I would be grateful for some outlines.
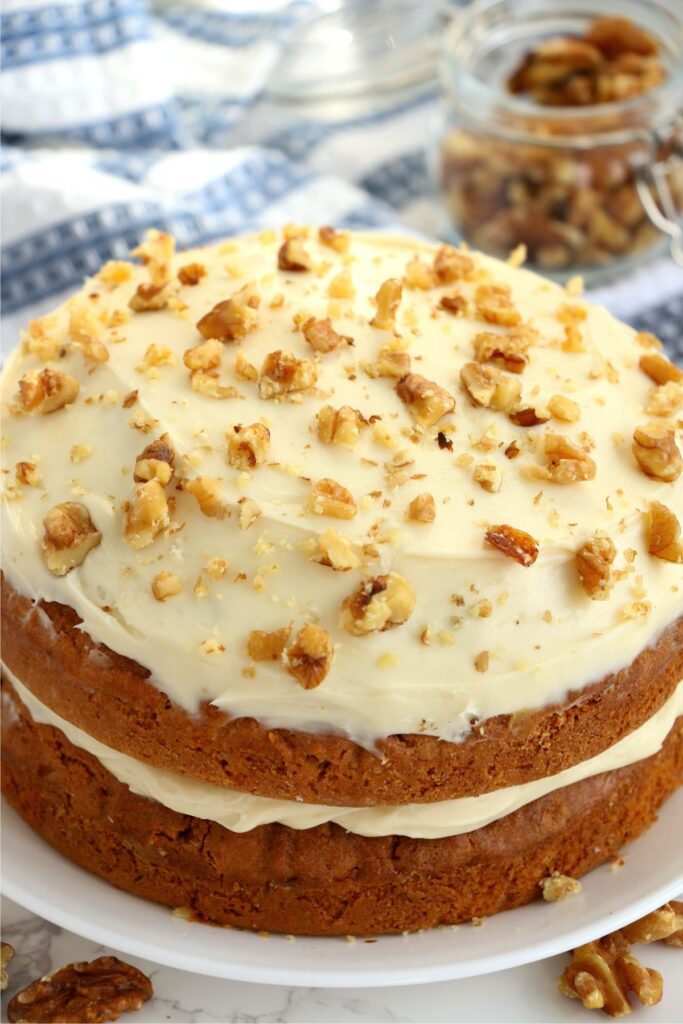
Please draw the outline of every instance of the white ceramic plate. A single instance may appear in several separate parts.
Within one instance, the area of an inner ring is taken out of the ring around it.
[[[123,893],[72,864],[38,838],[6,804],[3,809],[2,852],[3,889],[9,898],[58,925],[104,945],[172,967],[218,977],[259,983],[325,987],[374,987],[450,980],[502,970],[556,954],[631,922],[683,890],[683,845],[681,841],[683,788],[666,803],[656,824],[625,852],[625,867],[613,872],[605,865],[584,878],[581,893],[555,905],[539,902],[486,919],[481,927],[466,925],[405,936],[380,937],[377,941],[270,937],[183,921],[162,907]]]

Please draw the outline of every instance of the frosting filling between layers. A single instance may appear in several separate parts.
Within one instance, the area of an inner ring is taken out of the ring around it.
[[[59,728],[71,743],[93,755],[115,778],[135,793],[153,800],[176,812],[216,822],[233,832],[247,832],[259,826],[277,822],[292,829],[301,830],[332,822],[353,833],[371,837],[398,835],[422,839],[436,839],[474,831],[549,793],[598,774],[618,769],[653,755],[660,749],[676,718],[683,713],[683,684],[679,683],[673,696],[643,725],[597,756],[553,776],[475,797],[467,797],[433,803],[365,808],[345,808],[260,797],[189,779],[166,770],[152,767],[118,752],[94,739],[47,708],[8,669],[2,668],[35,722]]]
[[[9,482],[20,461],[35,461],[41,484],[21,487],[5,508],[3,560],[11,584],[28,597],[71,605],[89,636],[150,669],[150,682],[192,715],[206,699],[235,717],[254,717],[266,727],[340,733],[368,747],[390,734],[422,733],[457,742],[470,731],[472,721],[543,707],[628,665],[683,613],[682,567],[649,556],[643,514],[652,500],[683,508],[683,474],[673,484],[651,479],[640,471],[629,448],[634,427],[642,422],[651,381],[637,366],[642,352],[631,331],[600,308],[572,300],[563,289],[526,272],[475,254],[477,270],[511,289],[513,303],[538,334],[520,381],[525,402],[545,402],[554,394],[569,396],[581,412],[576,423],[553,422],[531,429],[513,424],[503,412],[472,405],[459,384],[459,369],[474,356],[473,339],[482,331],[502,332],[469,310],[455,317],[438,304],[454,285],[404,290],[396,324],[399,337],[370,324],[375,292],[387,278],[401,278],[415,253],[430,262],[435,248],[411,240],[354,235],[345,258],[307,239],[321,272],[279,273],[276,233],[175,256],[172,269],[197,260],[208,271],[196,286],[180,289],[185,310],[131,313],[127,302],[149,271],[139,266],[115,288],[94,277],[79,298],[101,316],[128,315],[128,321],[102,331],[109,359],[93,367],[73,345],[49,364],[79,378],[81,390],[73,405],[45,416],[3,415]],[[193,496],[172,485],[175,531],[136,551],[124,539],[124,506],[133,495],[133,467],[141,448],[167,431],[185,477],[214,477],[229,515],[219,519],[202,515]],[[250,281],[259,290],[258,326],[240,342],[225,344],[220,373],[242,396],[220,401],[193,391],[183,354],[203,340],[195,325],[213,306]],[[292,317],[332,317],[335,330],[355,343],[317,357],[318,386],[295,401],[263,400],[254,381],[240,380],[233,371],[237,352],[258,368],[280,346],[302,359],[315,355]],[[331,668],[320,687],[304,690],[278,662],[251,662],[246,654],[249,630],[297,629],[313,620],[326,629],[335,652]],[[391,572],[404,576],[415,593],[416,607],[408,622],[384,632],[352,637],[339,623],[340,607],[366,577]],[[393,379],[370,377],[364,370],[390,344],[404,345],[414,371],[448,389],[457,401],[455,412],[418,436]],[[52,575],[41,557],[42,520],[50,506],[68,500],[84,504],[103,538],[81,565],[62,578]],[[547,428],[579,444],[584,433],[594,441],[595,479],[563,486],[525,477],[523,465],[540,462],[534,444]],[[608,601],[591,601],[580,587],[573,560],[578,547],[598,530],[608,533],[619,551]],[[269,460],[249,474],[226,462],[226,438],[234,424],[267,423],[271,436]],[[327,404],[357,408],[368,421],[354,450],[317,440],[315,415]],[[527,569],[484,543],[485,529],[502,522],[530,533],[539,543],[539,559]],[[352,492],[358,513],[348,521],[315,514],[306,506],[312,481],[330,477]],[[337,573],[315,555],[320,535],[332,528],[344,536],[361,562],[368,547],[377,551],[365,564]],[[3,373],[3,399],[10,405],[23,372],[45,368],[35,355],[17,350]],[[565,351],[558,313],[570,302],[585,311],[580,351]],[[424,491],[434,496],[437,518],[427,525],[406,519],[407,504]],[[152,579],[162,570],[178,575],[183,592],[161,603],[152,594]],[[501,473],[500,491],[490,494],[473,479],[473,466],[487,462]],[[353,299],[330,300],[333,280],[344,270],[356,288]],[[239,501],[246,497],[257,503],[261,515],[247,530],[239,528]],[[168,360],[146,372],[145,355],[151,343],[169,349]],[[206,567],[217,558],[230,564],[223,579],[210,577]],[[69,310],[61,310],[54,330],[68,339]],[[521,451],[515,460],[503,454],[513,440]],[[470,304],[475,284],[460,282]],[[89,457],[72,453],[87,446]]]

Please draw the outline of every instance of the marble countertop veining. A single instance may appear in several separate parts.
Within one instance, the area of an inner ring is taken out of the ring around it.
[[[152,964],[139,958],[123,956],[152,978],[156,996],[138,1012],[121,1016],[122,1024],[165,1024],[170,1021],[191,1024],[342,1024],[398,1022],[402,1024],[505,1022],[565,1024],[607,1020],[558,995],[554,983],[567,958],[563,956],[484,977],[426,985],[375,989],[321,989],[250,984],[206,977]],[[89,960],[112,951],[57,927],[4,898],[2,902],[2,938],[16,948],[16,955],[10,965],[10,985],[2,1000],[2,1021],[7,1021],[6,1007],[9,996],[36,978],[75,960]],[[636,1009],[630,1018],[633,1024],[679,1024],[683,1018],[683,975],[680,950],[659,943],[641,950],[643,962],[662,971],[665,983],[664,1000],[656,1007]]]

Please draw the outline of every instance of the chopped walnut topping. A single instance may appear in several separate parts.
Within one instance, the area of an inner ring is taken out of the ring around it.
[[[93,450],[91,446],[82,444],[83,445],[75,445],[71,447],[70,454],[70,460],[74,463],[78,463],[90,457]]]
[[[166,571],[162,571],[154,576],[151,587],[154,597],[159,601],[163,603],[166,599],[178,595],[182,590],[182,584],[179,578],[173,573]]]
[[[456,292],[444,295],[440,298],[439,306],[450,313],[456,316],[464,314],[467,308],[467,299],[461,293]]]
[[[328,286],[328,293],[331,298],[346,299],[350,299],[354,298],[356,293],[351,274],[349,270],[342,270],[331,279]]]
[[[551,875],[542,879],[539,884],[541,886],[543,899],[548,902],[554,902],[561,901],[572,895],[579,893],[581,890],[581,883],[576,879],[558,872],[554,871]]]
[[[683,902],[673,900],[663,906],[651,912],[632,924],[625,926],[621,930],[627,941],[633,943],[649,943],[662,940],[673,945],[683,945],[676,937],[683,931]]]
[[[330,478],[323,478],[314,485],[309,496],[306,507],[309,512],[320,515],[325,515],[342,519],[351,519],[357,514],[357,506],[350,492],[344,487]]]
[[[492,493],[496,493],[500,490],[502,483],[502,475],[501,471],[494,463],[488,462],[482,462],[475,466],[473,472],[473,480],[477,483],[486,491]]]
[[[490,652],[485,650],[477,654],[474,659],[474,664],[475,670],[481,673],[484,673],[488,671],[490,664]]]
[[[51,413],[73,403],[78,395],[80,387],[79,382],[72,376],[57,370],[46,369],[29,371],[20,378],[17,396],[17,408],[22,412],[32,415],[43,415]]]
[[[558,980],[558,987],[563,994],[571,998],[579,998],[587,1009],[602,1009],[611,1016],[620,1016],[631,1012],[632,1008],[628,996],[629,990],[633,992],[643,1005],[653,1005],[660,1001],[662,994],[662,978],[658,972],[644,968],[630,952],[629,945],[622,932],[616,932],[601,939],[587,943],[574,950],[571,963],[567,966]]]
[[[171,234],[154,229],[150,229],[146,235],[145,241],[132,251],[132,256],[137,256],[150,272],[150,278],[153,284],[160,285],[168,281],[170,277],[170,264],[175,251],[175,240]]]
[[[341,534],[333,528],[329,528],[318,537],[318,545],[321,556],[314,559],[321,564],[341,573],[360,566],[361,560],[353,550],[353,546],[349,538]]]
[[[58,319],[55,314],[38,318],[30,321],[26,332],[22,332],[22,350],[36,356],[40,361],[47,362],[56,358],[63,345],[63,338]]]
[[[234,399],[240,399],[244,397],[234,386],[221,383],[215,372],[211,371],[196,370],[190,373],[190,378],[192,390],[207,397],[219,400]]]
[[[94,363],[103,363],[109,359],[109,351],[99,337],[103,325],[97,318],[91,308],[83,304],[73,304],[70,311],[69,326],[69,333],[72,340],[87,361]]]
[[[662,385],[670,382],[679,383],[683,383],[683,371],[674,364],[669,361],[666,357],[659,353],[648,353],[640,357],[639,365],[645,374],[658,385]]]
[[[483,332],[476,335],[473,341],[475,357],[479,363],[491,362],[512,373],[522,373],[528,362],[528,351],[530,340],[528,334],[518,332],[507,335],[498,334],[490,332]]]
[[[411,359],[407,352],[384,345],[380,350],[376,362],[362,364],[365,371],[371,378],[379,377],[393,379],[398,379],[410,373],[411,365]]]
[[[509,419],[516,425],[527,428],[542,424],[547,423],[550,418],[542,409],[531,407],[522,407],[509,412]]]
[[[683,406],[683,386],[672,382],[667,383],[653,388],[649,391],[645,406],[645,412],[650,415],[667,417],[672,416]]]
[[[166,308],[174,293],[172,287],[168,284],[143,283],[139,285],[129,301],[129,307],[136,312],[146,312],[157,311]]]
[[[471,401],[475,405],[502,411],[508,411],[516,407],[521,396],[521,386],[518,380],[496,368],[483,366],[476,362],[468,362],[461,367],[460,377],[461,383]]]
[[[678,564],[683,563],[683,544],[681,540],[681,526],[677,517],[668,507],[654,500],[650,505],[647,515],[648,553],[654,557]]]
[[[376,631],[383,631],[404,624],[411,616],[416,602],[414,591],[406,579],[394,572],[362,582],[355,592],[343,601],[340,618],[341,625],[353,635],[360,636]]]
[[[523,531],[508,525],[503,524],[492,526],[486,531],[485,540],[494,547],[523,566],[528,567],[534,564],[538,555],[538,543],[533,537]]]
[[[235,374],[238,379],[249,381],[257,381],[259,376],[257,368],[247,360],[242,352],[238,352],[236,357],[235,366]]]
[[[616,549],[611,539],[607,536],[596,533],[592,538],[584,543],[577,551],[575,557],[575,563],[580,582],[587,595],[594,600],[603,600],[608,597],[612,564],[616,556]]]
[[[434,270],[440,282],[446,284],[461,280],[470,278],[474,270],[474,262],[470,257],[449,245],[444,245],[436,253],[434,259]]]
[[[262,366],[259,384],[259,394],[261,398],[269,399],[294,392],[302,392],[312,387],[317,382],[317,369],[314,361],[305,359],[299,359],[290,353],[282,350],[277,350],[267,355]]]
[[[26,486],[39,487],[42,483],[42,478],[35,462],[25,461],[16,462],[15,471],[15,477],[17,482]]]
[[[645,331],[646,332],[638,332],[635,336],[635,342],[643,348],[659,350],[663,349],[663,344],[653,333]]]
[[[521,315],[512,303],[510,289],[506,285],[484,284],[477,287],[475,294],[475,301],[477,310],[481,317],[488,322],[507,327],[515,327],[521,323]]]
[[[81,565],[90,551],[101,543],[101,535],[94,525],[86,506],[76,502],[65,502],[52,507],[43,520],[44,532],[42,543],[42,553],[47,567],[54,575],[63,576],[67,574],[74,568]]]
[[[350,240],[350,235],[348,231],[340,231],[331,226],[324,226],[319,228],[318,237],[321,244],[339,253],[344,253],[348,251]]]
[[[207,273],[206,267],[202,264],[195,262],[184,265],[178,270],[178,277],[181,284],[185,286],[196,286]]]
[[[286,240],[281,246],[278,252],[278,268],[283,271],[302,272],[312,269],[313,265],[312,259],[305,247],[303,241],[300,237],[294,237]]]
[[[176,454],[168,434],[166,433],[146,446],[136,460],[134,472],[134,478],[136,482],[144,482],[154,479],[158,480],[162,486],[166,486],[170,481],[173,475],[173,470]]]
[[[402,296],[402,285],[400,279],[390,278],[381,285],[376,294],[377,311],[370,324],[380,329],[391,331],[395,331],[395,319]]]
[[[217,478],[200,476],[185,482],[184,489],[196,499],[203,514],[210,518],[224,518],[227,513],[227,509],[220,499],[219,495],[221,480]]]
[[[202,370],[207,371],[215,369],[220,366],[223,352],[223,345],[218,339],[211,339],[185,351],[183,361],[186,367],[192,371]]]
[[[247,645],[247,651],[250,658],[255,661],[280,661],[291,634],[291,625],[270,632],[255,630],[249,633]]]
[[[434,521],[436,517],[436,506],[433,496],[427,491],[416,496],[410,503],[407,510],[407,518],[413,522],[422,523],[430,523]]]
[[[135,368],[141,372],[148,371],[150,368],[165,365],[174,365],[176,361],[175,354],[171,348],[167,346],[162,346],[152,342],[146,349],[143,359]]]
[[[576,422],[579,418],[580,414],[580,410],[578,405],[567,397],[560,395],[552,395],[548,402],[548,409],[553,417],[564,422]]]
[[[134,490],[133,500],[128,506],[125,519],[124,536],[129,545],[135,549],[139,549],[149,546],[163,531],[169,524],[169,506],[162,486],[156,478],[138,485]]]
[[[415,255],[406,266],[403,280],[407,287],[414,289],[424,290],[428,290],[436,286],[438,282],[438,278],[434,268],[421,260],[419,256]]]
[[[545,480],[559,484],[567,484],[594,479],[596,472],[596,465],[584,449],[575,445],[564,436],[548,433],[544,440],[544,450],[547,466],[529,466],[525,467],[526,474],[534,478]]]
[[[238,518],[240,529],[244,531],[250,528],[262,514],[261,510],[257,503],[252,498],[244,497],[238,500],[239,510],[239,514]]]
[[[683,468],[683,459],[676,443],[673,428],[661,422],[654,421],[635,429],[633,437],[632,451],[641,469],[646,475],[665,482],[672,482],[679,477]]]
[[[261,423],[254,423],[248,426],[234,425],[232,434],[228,434],[228,443],[227,460],[230,465],[241,470],[252,470],[263,464],[268,456],[270,443],[270,430]]]
[[[335,443],[353,447],[357,444],[364,421],[359,411],[347,405],[337,409],[329,405],[321,407],[317,415],[317,436],[322,443],[327,444]]]
[[[333,648],[328,632],[321,626],[309,623],[298,632],[293,645],[287,648],[284,655],[284,660],[287,670],[304,689],[312,689],[320,685],[328,674],[333,658]]]
[[[106,284],[113,286],[123,283],[131,278],[133,269],[133,265],[127,261],[111,260],[104,264],[98,272],[96,276],[98,279]]]
[[[152,983],[140,970],[112,956],[102,956],[88,963],[84,962],[73,963],[33,982],[13,996],[7,1007],[7,1020],[24,1024],[41,1024],[70,1021],[91,1022],[117,1021],[121,1013],[137,1010],[153,995]]]
[[[437,423],[444,415],[453,411],[455,407],[455,400],[451,394],[434,382],[420,375],[411,373],[400,379],[395,387],[399,397],[408,407],[415,420],[423,426],[430,427]]]
[[[248,284],[235,293],[231,298],[219,302],[197,322],[197,330],[207,340],[215,339],[225,343],[242,339],[257,326],[258,316],[256,311],[260,303],[260,296],[253,286]]]
[[[329,353],[341,345],[353,345],[353,339],[347,336],[342,336],[335,331],[329,318],[325,319],[308,318],[302,326],[302,331],[307,341],[316,352]]]

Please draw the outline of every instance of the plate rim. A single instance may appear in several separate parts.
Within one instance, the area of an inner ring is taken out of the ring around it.
[[[139,940],[132,934],[123,936],[120,931],[110,931],[106,923],[100,924],[58,904],[45,904],[40,892],[33,892],[15,878],[8,877],[3,863],[2,892],[17,904],[58,926],[106,947],[164,966],[205,976],[258,984],[331,988],[360,988],[364,989],[433,983],[478,976],[528,964],[565,952],[608,931],[612,931],[644,915],[683,891],[683,864],[678,868],[674,863],[672,877],[636,900],[627,901],[623,908],[610,912],[600,920],[609,922],[607,927],[594,920],[585,925],[578,925],[546,940],[526,942],[504,952],[494,952],[471,961],[451,961],[416,967],[400,963],[391,968],[380,968],[365,972],[346,966],[330,968],[280,966],[274,964],[231,962],[228,955],[224,963],[215,958],[207,962],[202,953],[159,946],[153,951],[147,939]],[[50,852],[100,885],[110,887],[111,883],[89,872],[72,862],[30,829],[17,812],[3,800],[3,846],[8,824],[11,828],[18,824],[28,830],[35,842],[44,843]],[[124,891],[129,898],[137,900],[141,905],[160,906]],[[319,937],[296,936],[302,941],[335,941]],[[657,819],[647,831],[652,834],[660,823]],[[192,921],[192,927],[213,927]],[[499,915],[515,915],[513,909]],[[682,789],[678,800],[683,799]]]

